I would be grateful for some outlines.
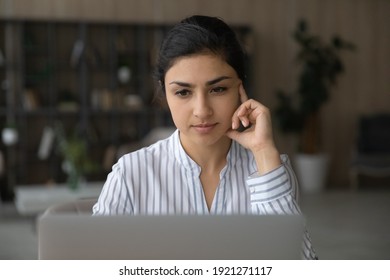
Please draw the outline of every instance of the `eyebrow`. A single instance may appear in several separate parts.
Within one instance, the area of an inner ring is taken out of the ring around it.
[[[233,77],[226,76],[222,76],[217,78],[206,82],[206,85],[210,86],[215,84],[223,80],[230,79]],[[180,86],[187,87],[191,87],[193,86],[189,83],[178,81],[173,81],[168,84],[172,85],[170,84],[176,84]]]
[[[232,78],[228,76],[222,76],[220,77],[215,79],[207,82],[206,85],[213,85],[223,80],[230,79]]]

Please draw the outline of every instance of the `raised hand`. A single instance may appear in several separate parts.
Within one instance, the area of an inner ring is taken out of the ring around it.
[[[242,103],[235,112],[232,117],[232,130],[227,131],[226,135],[239,143],[246,148],[252,151],[255,157],[258,167],[259,173],[263,174],[279,166],[280,166],[280,156],[275,146],[272,129],[271,115],[269,109],[256,100],[249,99],[241,83],[239,90],[240,98]],[[237,131],[241,123],[246,129],[243,131]]]

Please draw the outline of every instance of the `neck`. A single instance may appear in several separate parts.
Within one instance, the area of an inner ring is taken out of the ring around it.
[[[231,140],[227,137],[225,137],[213,145],[198,145],[195,143],[182,143],[183,147],[186,152],[191,158],[193,160],[201,167],[202,172],[215,172],[216,170],[220,171],[226,164],[226,160],[231,144]]]

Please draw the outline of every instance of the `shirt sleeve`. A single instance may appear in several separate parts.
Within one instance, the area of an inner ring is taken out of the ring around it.
[[[131,197],[124,174],[123,161],[121,158],[113,167],[112,170],[109,174],[97,202],[93,207],[93,215],[118,215],[131,214],[133,209],[130,197]]]
[[[252,212],[261,215],[283,215],[296,214],[300,215],[301,211],[298,205],[298,183],[295,175],[291,167],[289,159],[287,155],[282,155],[281,158],[282,162],[281,166],[263,175],[253,174],[248,178],[247,183],[249,187]],[[302,257],[305,259],[317,259],[316,255],[311,243],[311,239],[306,229],[305,228],[302,249]]]

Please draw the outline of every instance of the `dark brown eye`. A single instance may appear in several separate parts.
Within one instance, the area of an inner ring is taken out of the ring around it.
[[[190,91],[186,89],[181,90],[177,91],[176,90],[175,95],[176,95],[180,97],[185,97],[189,95],[190,93]]]
[[[214,93],[224,93],[222,92],[226,91],[227,88],[225,87],[216,87],[212,89],[211,92]]]

